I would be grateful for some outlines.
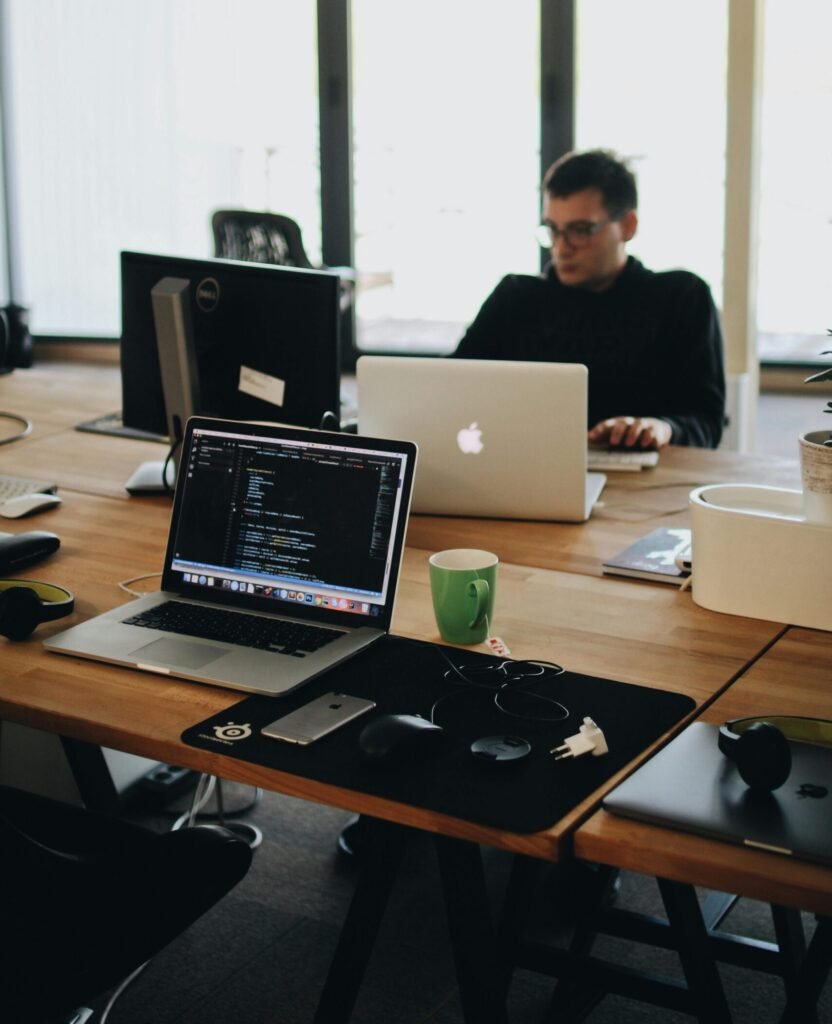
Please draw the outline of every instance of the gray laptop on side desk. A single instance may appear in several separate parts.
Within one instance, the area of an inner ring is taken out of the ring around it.
[[[356,653],[389,631],[403,549],[416,456],[414,444],[280,426],[193,418],[187,423],[160,592],[131,602],[51,637],[44,645],[49,650],[256,693],[276,695],[292,689]]]
[[[741,779],[736,766],[718,750],[718,726],[694,722],[607,796],[603,806],[610,812],[652,824],[679,829],[741,845],[832,865],[832,751],[827,747],[791,742],[792,768],[787,782],[770,794],[753,793]]]
[[[375,436],[408,438],[419,444],[420,468],[414,491],[413,511],[420,513],[579,522],[587,520],[606,480],[604,474],[587,472],[587,368],[580,364],[385,356],[363,356],[357,362],[358,419],[360,432]]]

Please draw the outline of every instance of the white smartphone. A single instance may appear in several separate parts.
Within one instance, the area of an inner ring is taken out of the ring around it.
[[[261,731],[264,736],[302,745],[307,745],[324,736],[357,717],[376,707],[375,701],[333,692],[318,697],[299,708],[263,727]]]

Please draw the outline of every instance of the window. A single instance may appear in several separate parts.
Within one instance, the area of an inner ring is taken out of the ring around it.
[[[832,176],[832,70],[829,59],[829,41],[832,36],[832,7],[827,0],[803,0],[798,10],[785,0],[767,0],[763,73],[758,290],[757,296],[761,359],[773,361],[821,360],[820,353],[829,346],[825,330],[832,326],[829,292],[832,269],[832,200],[829,187]]]
[[[717,306],[721,305],[723,241],[726,110],[727,2],[703,4],[668,3],[664,0],[577,0],[576,93],[576,146],[611,148],[630,161],[638,179],[640,225],[630,251],[653,270],[684,268],[697,273],[709,283]]]
[[[12,112],[10,129],[21,266],[21,302],[31,306],[31,328],[37,334],[118,336],[120,329],[118,252],[124,248],[201,258],[213,254],[209,214],[220,207],[272,208],[298,219],[312,260],[320,255],[317,83],[315,5],[292,0],[95,0],[7,0]]]
[[[539,174],[539,13],[537,0],[515,0],[510,4],[484,5],[476,0],[424,0],[416,5],[391,4],[386,0],[353,0],[354,143],[358,342],[358,347],[442,352],[452,349],[490,291],[507,272],[539,272],[539,250],[533,234],[540,217]]]

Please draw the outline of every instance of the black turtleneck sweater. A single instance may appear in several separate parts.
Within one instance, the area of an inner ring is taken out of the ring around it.
[[[456,349],[454,357],[584,363],[589,369],[588,426],[617,415],[649,416],[666,420],[672,428],[672,444],[716,448],[723,430],[725,391],[722,338],[718,316],[707,284],[688,271],[652,272],[631,256],[611,287],[599,293],[562,285],[551,267],[543,276],[507,275],[487,299]]]

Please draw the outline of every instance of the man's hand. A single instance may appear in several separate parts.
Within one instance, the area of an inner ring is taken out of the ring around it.
[[[588,438],[591,443],[608,445],[612,447],[618,447],[660,450],[670,443],[672,436],[672,429],[669,423],[660,419],[649,417],[617,416],[599,422],[588,431]]]

